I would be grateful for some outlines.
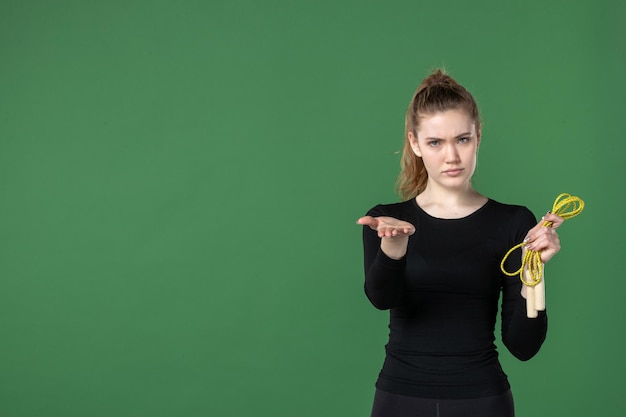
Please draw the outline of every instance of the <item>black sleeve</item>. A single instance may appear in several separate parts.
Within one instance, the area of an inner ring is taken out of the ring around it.
[[[380,248],[381,241],[376,232],[367,226],[363,226],[363,233],[364,258],[365,276],[365,293],[372,304],[377,308],[382,310],[389,309],[397,305],[401,297],[404,293],[404,277],[406,261],[406,256],[398,260],[390,259]],[[380,206],[376,206],[366,214],[374,217],[386,215],[380,212]]]
[[[502,290],[503,294],[502,305],[502,340],[509,351],[518,359],[524,361],[529,360],[538,352],[546,337],[547,329],[547,315],[545,311],[539,311],[538,318],[527,318],[526,311],[526,303],[520,292],[522,285],[518,275],[512,277],[502,274]],[[516,228],[510,235],[514,236],[511,247],[522,242],[529,230],[536,225],[535,216],[527,209],[521,208],[511,223]],[[504,268],[511,272],[521,268],[521,249],[510,255]]]

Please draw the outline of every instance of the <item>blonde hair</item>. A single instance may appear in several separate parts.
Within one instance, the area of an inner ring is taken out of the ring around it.
[[[475,122],[476,130],[480,135],[481,127],[478,107],[474,98],[467,90],[441,69],[437,70],[424,79],[415,92],[406,112],[405,123],[405,137],[401,160],[401,170],[396,182],[396,189],[404,201],[413,198],[423,192],[428,181],[428,174],[421,158],[416,155],[412,150],[408,135],[411,131],[416,138],[420,118],[440,112],[456,109],[465,110]]]

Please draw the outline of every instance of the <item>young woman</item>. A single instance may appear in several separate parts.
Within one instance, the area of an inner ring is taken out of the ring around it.
[[[502,340],[510,352],[520,360],[528,360],[537,353],[545,338],[547,327],[547,315],[542,310],[537,318],[526,318],[525,288],[518,278],[508,277],[501,272],[500,262],[510,248],[525,240],[528,248],[540,251],[543,263],[548,261],[561,249],[555,229],[562,223],[561,217],[548,213],[539,224],[528,208],[500,203],[479,194],[471,185],[481,138],[481,127],[478,108],[472,95],[448,75],[438,70],[423,81],[413,96],[406,115],[405,139],[398,185],[403,202],[373,207],[358,223],[364,226],[365,293],[376,309],[390,309],[390,331],[385,360],[377,381],[371,417],[438,416],[514,417],[513,401],[506,375],[500,365],[494,341],[494,331],[501,292]],[[512,271],[519,269],[522,257],[510,256],[506,269]],[[553,221],[553,227],[541,227],[544,220]]]

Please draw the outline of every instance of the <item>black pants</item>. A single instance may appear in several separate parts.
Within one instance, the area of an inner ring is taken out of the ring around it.
[[[400,395],[376,390],[371,417],[514,417],[514,406],[512,394],[508,391],[500,395],[480,398],[466,399],[426,399]]]

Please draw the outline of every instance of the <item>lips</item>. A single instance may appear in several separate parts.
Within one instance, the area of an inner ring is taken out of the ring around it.
[[[463,168],[453,168],[455,169],[450,169],[443,171],[443,173],[451,176],[455,176],[460,174],[463,170]]]

